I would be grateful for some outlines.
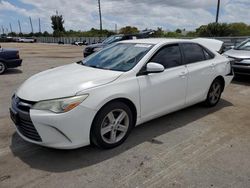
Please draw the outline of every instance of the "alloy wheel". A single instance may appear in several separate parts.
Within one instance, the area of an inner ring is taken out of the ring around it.
[[[114,144],[118,142],[123,139],[127,132],[129,128],[129,117],[125,110],[119,109],[115,109],[108,113],[103,120],[103,121],[101,125],[101,136],[104,141],[109,144]]]
[[[2,74],[5,70],[5,66],[1,61],[0,63],[0,74]]]
[[[210,90],[209,96],[209,100],[211,104],[216,104],[220,98],[221,94],[221,84],[218,82],[214,82]]]

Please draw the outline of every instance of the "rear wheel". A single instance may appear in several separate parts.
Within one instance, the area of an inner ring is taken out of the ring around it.
[[[6,65],[2,62],[0,62],[0,74],[3,74],[6,70]]]
[[[207,95],[207,99],[206,99],[205,103],[208,107],[212,107],[216,105],[219,101],[220,100],[223,89],[223,85],[221,81],[222,80],[217,79],[215,80],[214,80],[210,87],[209,91]]]
[[[98,113],[95,118],[92,127],[90,135],[91,141],[92,143],[101,148],[106,148],[104,149],[113,148],[119,145],[125,141],[129,134],[133,126],[133,122],[132,113],[129,107],[125,104],[121,102],[112,102],[103,107]]]

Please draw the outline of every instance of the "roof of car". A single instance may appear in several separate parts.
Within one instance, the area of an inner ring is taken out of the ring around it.
[[[146,39],[139,39],[131,40],[121,41],[121,43],[135,43],[150,44],[155,44],[166,43],[181,42],[192,42],[191,40],[185,39],[176,39],[172,38],[174,39],[158,38],[148,38]]]

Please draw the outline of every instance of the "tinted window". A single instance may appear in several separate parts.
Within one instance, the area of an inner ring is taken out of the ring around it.
[[[186,61],[187,64],[196,62],[203,61],[205,60],[205,56],[204,53],[203,48],[196,44],[182,44],[185,57]]]
[[[177,66],[181,65],[181,55],[180,50],[178,44],[164,47],[157,52],[150,61],[153,62],[155,62],[161,64],[166,68],[176,67]]]
[[[203,50],[205,57],[205,59],[208,60],[213,58],[213,56],[204,49]]]
[[[154,46],[150,44],[122,43],[116,43],[114,44],[109,46],[89,56],[82,61],[82,64],[86,66],[93,67],[101,69],[115,70],[118,71],[127,71],[133,68],[148,52],[148,51]]]

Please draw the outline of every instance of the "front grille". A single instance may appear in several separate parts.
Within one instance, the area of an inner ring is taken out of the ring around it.
[[[86,47],[85,50],[85,52],[92,52],[92,48]]]
[[[34,106],[35,102],[31,101],[24,100],[16,96],[13,96],[12,101],[12,105],[13,105],[18,109],[25,112],[29,112],[29,111],[33,104]]]
[[[16,113],[11,113],[11,117],[15,123],[16,126],[18,130],[23,136],[35,141],[39,142],[43,141],[42,140],[36,129],[31,120],[30,115],[30,109],[35,102],[25,100],[21,99],[16,96],[13,96],[12,99],[12,110]]]
[[[32,122],[30,121],[25,120],[19,117],[19,121],[17,125],[16,125],[20,133],[24,136],[32,140],[36,141],[41,142],[42,140],[40,136],[34,126]]]
[[[250,66],[250,64],[245,63],[235,62],[234,65],[249,66]]]

